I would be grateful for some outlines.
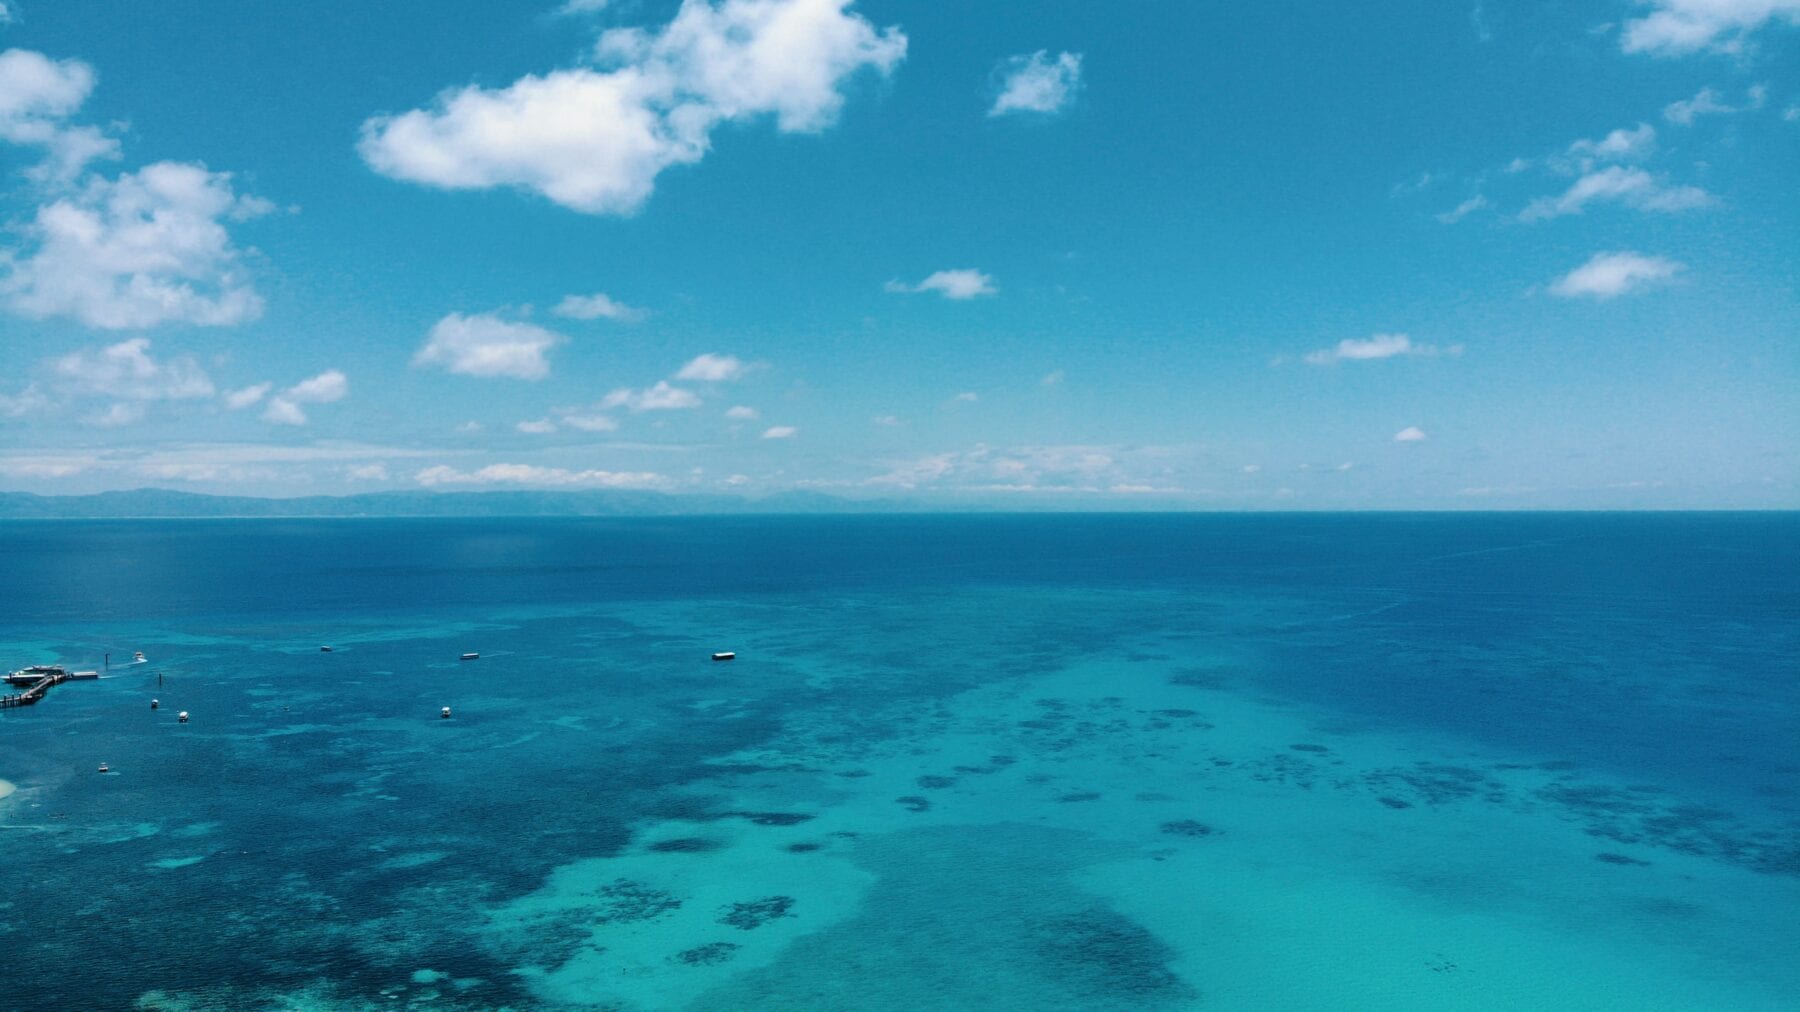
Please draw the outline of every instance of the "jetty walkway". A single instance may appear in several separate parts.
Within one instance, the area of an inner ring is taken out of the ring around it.
[[[22,692],[0,695],[0,709],[29,706],[41,701],[50,689],[67,681],[94,679],[98,678],[98,672],[70,672],[60,666],[50,665],[35,665],[6,675],[0,678],[6,685],[16,688],[23,688]]]

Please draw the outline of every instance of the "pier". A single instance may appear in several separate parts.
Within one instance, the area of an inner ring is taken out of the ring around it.
[[[22,692],[0,695],[0,710],[33,705],[42,700],[50,689],[67,681],[93,679],[99,676],[94,672],[69,672],[60,666],[48,665],[35,665],[6,675],[0,678],[6,685],[16,688],[23,688]]]

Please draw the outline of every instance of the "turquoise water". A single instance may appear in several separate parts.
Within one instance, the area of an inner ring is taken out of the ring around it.
[[[89,522],[0,524],[10,590],[0,617],[0,662],[93,666],[143,649],[149,662],[55,689],[41,706],[0,712],[2,891],[0,1008],[1436,1008],[1796,1008],[1800,974],[1800,515],[1692,515],[1212,516]]]

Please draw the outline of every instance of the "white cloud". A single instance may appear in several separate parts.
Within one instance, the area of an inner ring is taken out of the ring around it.
[[[532,324],[504,320],[493,314],[464,315],[452,312],[438,321],[430,331],[427,341],[413,357],[413,366],[438,365],[453,373],[485,377],[510,377],[531,380],[543,379],[550,372],[546,352],[566,340],[562,335]]]
[[[729,408],[725,413],[725,417],[735,420],[753,420],[759,418],[759,412],[753,407],[740,405]]]
[[[293,401],[281,396],[270,398],[261,416],[263,420],[271,423],[297,426],[306,425],[308,418],[303,409]]]
[[[307,424],[308,418],[301,404],[319,404],[336,402],[348,395],[347,377],[339,370],[329,370],[283,390],[269,400],[261,417],[271,423],[297,426]]]
[[[347,377],[339,370],[329,370],[318,375],[294,385],[283,392],[282,396],[299,403],[331,403],[343,399],[348,393]]]
[[[251,406],[257,403],[269,392],[273,385],[269,382],[263,382],[225,393],[224,398],[227,407],[231,410],[240,410]]]
[[[0,295],[10,311],[33,318],[67,316],[93,327],[112,329],[149,327],[169,323],[215,326],[241,323],[261,316],[263,302],[239,268],[240,255],[222,221],[263,212],[268,203],[235,194],[229,174],[208,172],[202,166],[164,161],[110,180],[93,176],[75,192],[38,208],[34,220],[22,228],[31,249],[0,253]]]
[[[611,0],[566,0],[555,12],[560,15],[578,15],[602,12],[609,4]]]
[[[36,382],[29,384],[16,395],[0,394],[0,417],[15,418],[48,408],[52,402],[43,392]]]
[[[1489,202],[1485,196],[1478,194],[1463,201],[1452,210],[1436,215],[1437,220],[1446,224],[1453,224],[1470,214],[1487,206]]]
[[[0,141],[44,148],[47,160],[26,173],[39,182],[65,182],[77,176],[90,161],[119,157],[119,143],[92,126],[72,126],[64,121],[79,109],[93,89],[96,78],[91,66],[73,59],[55,60],[35,51],[12,49],[0,54]]]
[[[572,470],[521,464],[501,463],[486,466],[472,472],[464,472],[442,464],[426,468],[415,474],[415,480],[423,486],[507,484],[544,487],[621,488],[651,489],[666,486],[669,480],[662,475],[650,472],[618,472],[602,470]]]
[[[1614,202],[1645,211],[1672,212],[1708,206],[1716,202],[1714,197],[1698,187],[1667,185],[1642,169],[1614,165],[1584,175],[1559,196],[1534,199],[1518,216],[1524,221],[1542,220],[1583,212],[1589,204],[1597,202]]]
[[[996,116],[1017,112],[1051,114],[1061,110],[1073,96],[1080,84],[1082,54],[1063,52],[1052,59],[1044,49],[1034,53],[1010,57],[999,66],[998,71],[1002,78],[1001,89],[987,115]]]
[[[115,402],[102,414],[89,417],[87,423],[100,427],[121,427],[134,424],[142,420],[146,413],[142,403]]]
[[[13,21],[13,14],[6,3],[0,2],[0,25],[9,24]]]
[[[886,75],[905,57],[907,39],[896,27],[878,31],[864,18],[844,12],[849,0],[685,0],[670,23],[658,29],[612,29],[603,34],[596,49],[599,68],[579,67],[523,77],[501,90],[469,86],[440,93],[433,107],[365,121],[359,150],[370,167],[390,177],[451,189],[522,187],[578,212],[631,214],[649,198],[659,173],[670,166],[699,162],[709,150],[711,131],[720,124],[771,117],[782,132],[818,132],[834,123],[844,101],[841,85],[865,67]]]
[[[481,422],[470,420],[456,426],[454,431],[460,434],[471,434],[481,432],[485,427]]]
[[[1566,153],[1567,157],[1574,160],[1584,172],[1590,170],[1594,164],[1605,162],[1629,162],[1641,160],[1655,151],[1656,132],[1653,126],[1640,122],[1635,128],[1617,128],[1598,140],[1582,138],[1572,142]]]
[[[741,377],[747,369],[746,364],[734,356],[707,353],[700,355],[686,363],[676,374],[674,378],[680,380],[712,382],[719,382],[735,380]]]
[[[355,466],[347,469],[346,474],[350,479],[365,481],[390,481],[390,474],[385,464],[379,463],[365,465]]]
[[[898,427],[904,423],[897,415],[884,415],[876,416],[871,419],[872,423],[879,426],[888,427]]]
[[[1304,361],[1313,365],[1331,365],[1344,361],[1367,361],[1403,356],[1423,357],[1454,356],[1462,353],[1461,345],[1455,345],[1442,349],[1430,344],[1414,343],[1407,334],[1377,334],[1365,339],[1342,339],[1332,348],[1314,351],[1304,356]]]
[[[1719,94],[1710,87],[1704,87],[1691,98],[1671,103],[1663,109],[1663,117],[1670,122],[1685,126],[1690,125],[1700,116],[1732,113],[1738,110],[1721,102]]]
[[[209,397],[215,393],[213,383],[196,361],[187,355],[161,361],[150,356],[150,339],[139,337],[114,344],[98,351],[83,350],[59,357],[51,362],[52,371],[61,380],[76,390],[128,401],[176,400]]]
[[[935,291],[952,300],[964,300],[996,294],[997,290],[992,277],[976,269],[952,269],[936,271],[915,285],[911,285],[893,279],[883,286],[886,291],[894,293],[921,293]]]
[[[581,414],[578,409],[559,409],[558,413],[564,425],[581,431],[592,432],[605,432],[616,431],[620,425],[612,417],[602,414]]]
[[[1397,442],[1417,442],[1427,440],[1427,434],[1420,428],[1416,426],[1409,426],[1395,433],[1392,439]]]
[[[643,319],[647,314],[644,310],[626,305],[611,298],[603,292],[589,295],[567,295],[550,311],[556,316],[581,320],[606,319],[622,322],[633,322]]]
[[[1667,281],[1684,269],[1684,264],[1659,256],[1647,256],[1632,252],[1601,252],[1554,282],[1549,289],[1555,295],[1567,298],[1584,297],[1605,300],[1654,286]]]
[[[1644,17],[1628,20],[1623,27],[1621,42],[1624,52],[1668,56],[1677,56],[1704,50],[1727,52],[1742,51],[1750,34],[1772,21],[1800,25],[1800,0],[1648,0],[1656,9]]]
[[[799,431],[797,427],[791,426],[771,426],[764,431],[761,438],[766,439],[785,439],[794,437]]]
[[[555,422],[547,418],[519,422],[514,426],[517,432],[529,434],[549,434],[557,431],[557,426]]]
[[[602,410],[623,407],[635,413],[654,410],[671,410],[697,408],[702,400],[690,390],[671,386],[667,381],[660,381],[652,387],[642,390],[623,388],[617,389],[607,394],[600,403]]]
[[[954,395],[951,399],[953,403],[977,403],[980,399],[978,393],[971,391],[965,391]]]

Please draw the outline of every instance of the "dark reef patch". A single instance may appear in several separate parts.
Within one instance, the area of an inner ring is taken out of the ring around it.
[[[714,965],[729,961],[740,947],[737,943],[719,941],[705,944],[688,949],[676,954],[673,960],[686,965]]]
[[[1383,805],[1392,809],[1407,809],[1413,807],[1410,802],[1400,799],[1387,796],[1380,796],[1377,800]]]
[[[764,812],[733,812],[732,815],[762,826],[792,826],[802,824],[815,818],[814,814],[798,813]]]
[[[931,805],[929,799],[919,796],[903,796],[896,799],[897,802],[912,812],[923,812],[930,809]]]
[[[685,837],[657,841],[648,845],[647,850],[658,853],[704,853],[718,850],[723,846],[720,842],[705,838]]]
[[[1328,747],[1316,744],[1306,743],[1298,743],[1289,745],[1291,750],[1295,751],[1313,753],[1328,753],[1331,751]]]
[[[1097,792],[1075,792],[1059,796],[1056,800],[1063,803],[1091,802],[1099,799],[1103,796]]]
[[[924,775],[917,778],[916,782],[919,787],[927,789],[944,789],[954,786],[957,782],[956,778],[939,775]]]
[[[600,901],[596,906],[594,921],[601,923],[617,923],[643,921],[680,907],[682,902],[671,894],[640,883],[624,879],[619,879],[596,889]]]
[[[790,896],[774,896],[757,900],[731,904],[719,918],[719,923],[745,930],[752,930],[772,920],[788,916],[788,912],[795,902]]]
[[[1033,931],[1045,973],[1077,995],[1110,1007],[1123,1001],[1136,1008],[1141,1003],[1193,1002],[1199,995],[1167,966],[1174,952],[1141,925],[1110,909],[1096,908],[1038,923]]]
[[[1163,834],[1194,838],[1206,837],[1214,834],[1215,830],[1209,824],[1191,819],[1163,822],[1160,829]]]
[[[797,842],[785,846],[787,851],[793,853],[807,853],[817,851],[822,849],[822,844],[811,842]]]
[[[1614,852],[1602,852],[1594,855],[1594,859],[1601,862],[1617,865],[1648,866],[1650,862]]]

